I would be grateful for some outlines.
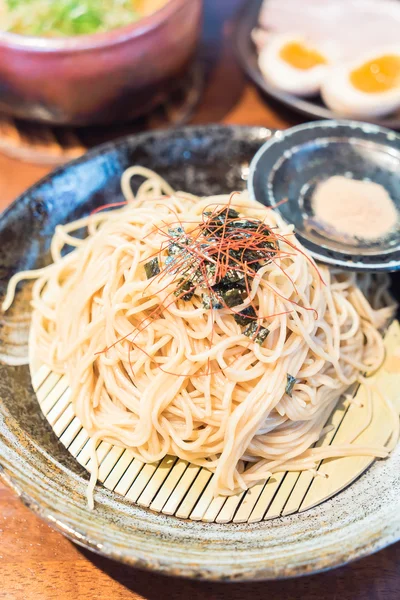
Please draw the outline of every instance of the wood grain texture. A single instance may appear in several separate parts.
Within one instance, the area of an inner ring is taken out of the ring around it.
[[[352,565],[331,572],[301,579],[282,582],[243,584],[216,584],[178,580],[130,569],[81,549],[53,531],[25,508],[13,492],[0,483],[0,600],[211,600],[320,600],[400,600],[400,543]],[[212,67],[204,98],[193,119],[195,123],[218,122],[261,125],[268,127],[286,127],[300,122],[300,118],[263,98],[255,88],[246,82],[232,55],[229,39],[230,28],[229,19],[240,4],[240,0],[206,0],[206,13],[203,50]],[[49,171],[47,167],[32,166],[0,156],[0,210],[4,209],[14,197]],[[92,139],[100,140],[97,131]]]
[[[82,550],[52,530],[22,505],[12,491],[0,483],[0,600],[7,600],[163,600],[260,600],[266,598],[274,600],[397,600],[400,596],[400,544],[351,565],[332,572],[291,581],[247,584],[217,584],[180,580],[134,570]]]

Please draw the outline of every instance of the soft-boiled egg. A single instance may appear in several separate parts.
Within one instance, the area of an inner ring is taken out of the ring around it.
[[[345,65],[339,65],[332,67],[321,89],[322,96],[327,106],[335,112],[343,116],[360,118],[369,117],[378,117],[388,114],[400,106],[400,46],[396,48],[392,47],[382,51],[376,51]]]
[[[271,35],[259,55],[259,67],[266,81],[280,90],[299,96],[310,96],[315,94],[319,91],[332,59],[332,49],[327,45],[315,46],[311,45],[303,38],[290,35],[278,35]]]

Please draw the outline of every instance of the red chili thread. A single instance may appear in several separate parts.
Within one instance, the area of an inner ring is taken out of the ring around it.
[[[222,225],[215,226],[214,218],[233,207],[232,198],[237,192],[231,195],[227,204],[223,207],[217,203],[210,203],[207,207],[215,206],[210,215],[205,215],[203,210],[202,223],[194,222],[197,226],[187,234],[183,223],[177,213],[173,211],[177,220],[171,223],[164,223],[165,231],[158,225],[148,234],[158,232],[165,238],[157,252],[140,262],[144,262],[158,255],[161,264],[163,252],[167,250],[171,243],[179,243],[180,236],[173,235],[168,231],[173,224],[178,224],[184,232],[182,236],[190,242],[182,247],[182,258],[178,259],[179,255],[156,276],[160,281],[168,275],[173,276],[171,281],[156,292],[159,293],[164,291],[177,280],[181,286],[191,280],[192,275],[191,270],[200,271],[203,279],[202,284],[212,297],[214,284],[224,278],[230,269],[244,274],[247,296],[251,293],[248,277],[255,277],[257,272],[248,267],[252,264],[259,264],[260,260],[272,260],[290,280],[296,292],[296,287],[291,277],[275,261],[276,257],[284,258],[293,254],[281,251],[278,242],[283,241],[296,251],[302,253],[316,270],[322,283],[322,278],[314,262],[301,250],[295,245],[289,242],[285,236],[275,232],[259,219],[246,219],[258,225],[255,230],[236,227],[235,238],[226,234],[227,226],[242,218],[238,217],[224,219]],[[162,303],[140,322],[131,332],[101,352],[105,352],[134,334],[128,354],[130,364],[131,347],[134,346],[145,353],[153,362],[157,361],[135,342],[136,337],[157,317],[187,294],[195,291],[199,284],[194,284],[192,288],[183,291],[166,306],[165,302],[175,291],[170,292]],[[268,256],[256,258],[252,261],[244,261],[244,253],[250,250],[257,251],[264,250]],[[264,281],[271,290],[283,299],[307,310],[312,310],[318,315],[316,309],[300,306],[297,302],[286,298]],[[211,282],[206,270],[206,263],[215,264],[216,270]],[[253,317],[249,316],[249,319],[258,320],[258,326],[253,339],[253,342],[260,330],[262,320],[259,316]],[[114,203],[95,210],[97,211],[123,205],[127,203]],[[289,310],[264,317],[266,319],[294,312]],[[158,368],[171,375],[188,377],[188,374],[170,373],[156,363]],[[221,296],[222,305],[233,314],[240,314],[227,305]],[[211,358],[207,358],[207,372],[197,376],[210,375]],[[241,261],[230,254],[232,250],[237,252],[242,250]],[[214,331],[213,326],[208,346],[211,350]],[[250,305],[257,313],[257,307],[252,298]],[[214,323],[213,311],[215,310],[211,302],[211,315]],[[251,340],[240,355],[250,346]],[[152,284],[152,279],[144,291]],[[184,273],[180,273],[179,269],[184,269]],[[217,372],[224,370],[220,366]],[[240,233],[247,234],[240,237]]]

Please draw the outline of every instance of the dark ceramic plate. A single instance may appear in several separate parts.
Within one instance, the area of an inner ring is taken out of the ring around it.
[[[225,580],[282,578],[320,571],[366,555],[400,539],[400,446],[389,460],[375,464],[354,484],[332,499],[306,513],[258,523],[222,525],[180,520],[141,508],[97,485],[95,495],[95,511],[87,510],[85,495],[87,477],[80,466],[58,441],[42,415],[32,389],[27,366],[0,366],[0,457],[2,476],[17,492],[25,504],[54,527],[75,542],[99,553],[138,567],[187,577]],[[271,136],[269,129],[210,126],[134,136],[93,150],[79,160],[59,169],[22,195],[0,218],[0,291],[3,296],[7,280],[15,271],[43,265],[55,225],[84,215],[96,207],[121,198],[119,183],[121,173],[129,165],[138,163],[155,169],[175,187],[201,194],[210,194],[245,188],[250,159]],[[26,311],[26,291],[18,294],[15,310],[3,320],[0,332],[0,353],[20,363],[25,340],[14,336],[16,319],[20,326]]]
[[[331,119],[338,118],[338,115],[326,107],[319,96],[314,98],[308,99],[300,98],[288,93],[280,91],[266,82],[261,73],[258,66],[258,59],[256,49],[251,37],[252,30],[257,26],[259,13],[263,0],[253,0],[244,3],[236,18],[233,34],[233,38],[236,54],[243,68],[247,74],[259,87],[264,93],[297,112],[308,118]],[[400,129],[400,110],[393,114],[378,120],[371,119],[370,122],[375,123],[384,127],[395,129]]]

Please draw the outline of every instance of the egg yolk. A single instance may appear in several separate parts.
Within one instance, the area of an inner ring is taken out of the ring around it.
[[[392,55],[383,55],[364,64],[350,73],[350,81],[355,88],[366,93],[378,93],[385,92],[400,86],[400,56]]]
[[[281,58],[295,68],[303,70],[307,70],[317,66],[322,65],[327,63],[326,59],[317,51],[307,47],[298,42],[289,42],[282,47],[280,51],[280,58]]]

